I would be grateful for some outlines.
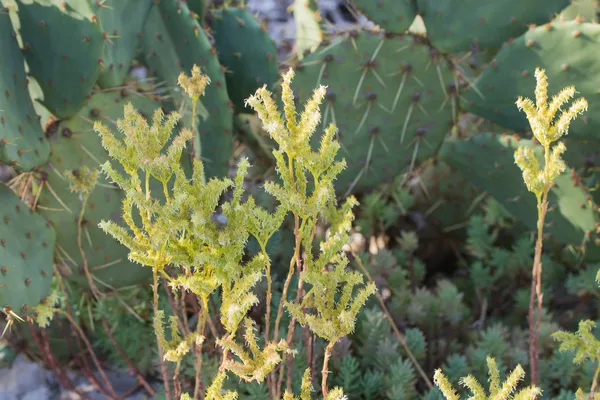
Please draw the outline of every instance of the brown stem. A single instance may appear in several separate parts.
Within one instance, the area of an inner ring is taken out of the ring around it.
[[[81,339],[85,344],[94,364],[98,370],[98,372],[105,383],[110,394],[113,398],[117,397],[112,386],[101,365],[90,343],[85,334],[81,328],[72,317],[70,314],[62,310],[56,310],[56,312],[66,317],[69,322],[75,329],[78,333]]]
[[[155,332],[157,339],[157,345],[159,356],[160,369],[163,381],[165,392],[165,396],[167,400],[171,400],[172,399],[168,376],[167,370],[166,366],[164,362],[164,351],[157,332]],[[158,294],[158,272],[156,268],[153,268],[153,310],[155,318],[158,314],[159,295]]]
[[[391,326],[394,332],[407,354],[413,364],[421,376],[423,380],[430,389],[434,386],[417,360],[412,353],[406,342],[405,336],[398,329],[383,299],[377,290],[375,294],[380,306]],[[370,274],[366,269],[355,251],[351,249],[351,253],[362,271],[365,275],[370,283],[375,284]]]
[[[58,365],[54,359],[47,337],[45,329],[42,329],[39,335],[32,322],[28,319],[27,323],[35,343],[48,367],[55,373],[62,387],[75,392],[80,396],[84,397],[83,393],[77,389],[62,367]]]
[[[321,382],[322,393],[323,397],[326,397],[328,392],[327,385],[328,366],[330,355],[331,357],[331,352],[334,346],[335,342],[330,342],[327,346],[325,350],[323,365],[322,374],[322,384]]]
[[[114,336],[105,318],[100,319],[104,329],[111,343],[118,352],[123,359],[135,374],[140,385],[142,385],[146,391],[150,396],[155,396],[155,391],[144,378],[139,370],[119,345]]]
[[[179,376],[181,364],[180,360],[176,363],[176,367],[174,372],[173,379],[172,377],[175,393],[175,399],[180,399],[181,395],[181,386],[179,380]]]

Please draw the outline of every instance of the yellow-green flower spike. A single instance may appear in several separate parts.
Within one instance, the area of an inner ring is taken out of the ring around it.
[[[557,113],[564,104],[575,96],[575,87],[568,87],[562,90],[548,102],[548,82],[544,69],[537,68],[535,72],[536,82],[535,96],[536,105],[531,99],[519,97],[516,103],[518,108],[524,111],[530,124],[532,130],[535,137],[544,148],[545,162],[544,169],[540,169],[539,163],[533,151],[529,148],[519,147],[515,153],[515,162],[522,171],[523,177],[528,189],[539,198],[555,179],[564,172],[566,166],[561,156],[566,150],[564,143],[558,143],[552,150],[550,145],[568,132],[570,122],[587,109],[587,101],[583,98],[579,98],[573,102],[568,110],[561,112],[560,117],[556,118]]]
[[[587,110],[587,101],[583,98],[576,99],[567,111],[563,111],[555,123],[556,114],[562,105],[568,102],[575,94],[575,87],[569,87],[562,90],[556,95],[552,99],[549,106],[547,100],[547,90],[548,84],[546,75],[543,69],[537,68],[535,72],[536,82],[535,97],[536,95],[536,105],[531,99],[519,97],[516,103],[519,109],[524,111],[532,129],[533,133],[536,138],[544,147],[548,147],[551,143],[559,139],[562,135],[567,133],[571,121],[575,119],[577,115]]]
[[[190,98],[194,101],[198,100],[202,96],[204,95],[206,87],[210,82],[210,78],[206,75],[202,74],[200,68],[195,64],[192,69],[192,74],[189,78],[185,73],[181,72],[178,78],[178,82],[179,86],[183,88]]]

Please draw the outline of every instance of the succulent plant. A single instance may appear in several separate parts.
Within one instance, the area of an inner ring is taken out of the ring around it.
[[[102,30],[89,0],[72,0],[67,3],[56,0],[16,0],[20,25],[19,33],[23,41],[23,54],[30,69],[30,75],[38,81],[45,97],[40,102],[59,118],[68,118],[74,115],[84,103],[100,76],[104,41]]]
[[[0,246],[1,251],[0,266],[0,307],[8,315],[11,311],[18,315],[27,315],[50,294],[53,271],[53,252],[56,235],[51,225],[41,216],[35,213],[6,185],[0,183],[0,202],[2,206],[2,220],[0,224]]]
[[[457,117],[457,74],[452,64],[424,41],[419,35],[390,35],[376,32],[362,31],[342,34],[323,44],[312,53],[304,57],[298,69],[296,81],[299,102],[304,102],[312,94],[306,89],[322,83],[328,86],[323,121],[325,127],[330,121],[337,123],[342,152],[349,165],[337,182],[338,191],[362,191],[393,178],[413,168],[417,162],[435,155]],[[349,67],[349,62],[356,66]]]
[[[246,111],[245,100],[259,88],[265,85],[271,90],[279,78],[277,51],[276,47],[266,30],[246,8],[226,7],[215,11],[211,15],[212,29],[219,60],[226,69],[225,74],[229,96],[237,113]]]
[[[129,71],[137,51],[140,34],[153,4],[152,0],[125,1],[121,0],[106,0],[96,3],[96,16],[103,30],[105,42],[102,58],[102,70],[98,82],[101,87],[110,88],[122,85]]]
[[[0,138],[0,161],[19,170],[27,171],[45,162],[49,155],[50,147],[44,135],[27,89],[28,81],[25,71],[23,57],[19,48],[15,33],[7,10],[0,7]]]

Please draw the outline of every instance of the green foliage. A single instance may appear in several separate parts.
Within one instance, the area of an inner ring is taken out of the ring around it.
[[[333,343],[353,331],[357,312],[375,288],[370,284],[353,293],[354,288],[362,283],[362,275],[344,270],[349,262],[341,251],[347,240],[353,217],[351,210],[356,201],[351,197],[338,209],[334,195],[333,181],[343,168],[345,163],[334,160],[340,145],[334,140],[335,126],[331,125],[324,133],[318,152],[312,150],[308,141],[320,122],[319,106],[325,92],[323,87],[317,89],[301,115],[297,118],[290,85],[293,74],[291,70],[284,77],[283,96],[286,125],[277,110],[269,92],[264,87],[248,100],[279,147],[274,153],[282,183],[268,182],[264,189],[279,201],[278,211],[272,214],[257,206],[251,196],[243,201],[243,181],[249,166],[246,160],[241,160],[235,180],[213,178],[206,183],[202,161],[195,159],[191,181],[180,164],[182,152],[193,134],[184,128],[167,147],[168,141],[180,117],[175,112],[166,117],[160,109],[156,110],[150,123],[129,104],[125,106],[124,118],[116,122],[123,139],[118,138],[100,122],[94,126],[110,156],[121,164],[122,172],[108,161],[101,168],[126,193],[121,205],[125,227],[112,221],[102,221],[99,226],[129,249],[129,259],[152,269],[154,277],[154,330],[157,337],[160,357],[179,365],[189,351],[202,345],[204,338],[202,330],[183,335],[175,317],[171,317],[169,339],[164,331],[162,310],[158,310],[157,278],[159,274],[169,281],[170,289],[191,291],[206,305],[209,296],[219,288],[222,292],[220,308],[221,322],[227,334],[216,341],[225,354],[234,353],[240,361],[225,360],[207,391],[208,398],[236,398],[236,393],[222,389],[228,370],[246,381],[261,382],[281,360],[280,353],[290,352],[287,341],[266,341],[261,349],[253,330],[253,323],[245,314],[259,301],[252,288],[266,273],[270,283],[268,256],[265,251],[268,240],[279,228],[286,213],[291,212],[296,220],[296,249],[290,271],[300,262],[299,245],[311,250],[314,231],[319,216],[330,223],[330,237],[320,245],[321,253],[316,259],[309,250],[304,257],[301,278],[311,286],[300,302],[285,302],[291,314],[302,324],[308,324],[312,331],[330,342],[325,356],[327,361]],[[180,82],[192,97],[203,91],[206,81],[195,75],[190,79],[183,77]],[[232,188],[231,198],[219,205],[228,223],[219,227],[212,219],[222,194]],[[244,262],[245,245],[251,235],[261,246],[261,253]],[[236,343],[235,336],[243,320],[245,328],[244,336],[249,352]],[[162,184],[164,199],[157,198],[152,191],[150,181]],[[168,264],[178,267],[180,272],[174,276],[167,274],[165,268]],[[340,398],[341,392],[334,388],[325,398]],[[339,297],[335,295],[339,285],[341,291]],[[318,314],[307,313],[313,307]],[[194,78],[200,86],[194,89]]]
[[[519,167],[514,163],[513,152],[520,147],[524,147],[541,159],[541,149],[530,141],[513,137],[505,137],[491,133],[477,135],[467,140],[448,140],[441,149],[440,157],[473,183],[490,194],[499,202],[521,223],[531,230],[536,230],[537,214],[531,211],[537,209],[536,198],[528,193],[526,185],[519,179],[521,175]],[[584,256],[586,260],[593,261],[598,257],[599,247],[593,241],[588,239],[590,233],[594,234],[596,223],[599,217],[593,206],[589,201],[589,193],[587,189],[574,185],[570,169],[566,168],[564,173],[556,177],[548,195],[548,200],[551,205],[547,214],[545,232],[568,247],[582,251],[587,243]],[[494,162],[489,162],[493,156]]]
[[[541,390],[533,386],[520,390],[517,394],[512,394],[516,389],[518,382],[523,379],[525,373],[522,367],[518,365],[503,383],[501,380],[500,375],[496,362],[493,358],[487,358],[490,380],[489,395],[477,380],[472,376],[468,376],[462,379],[461,384],[470,390],[473,395],[472,399],[482,400],[489,399],[505,400],[506,399],[515,399],[532,400],[541,394]],[[434,377],[435,382],[448,400],[458,400],[459,397],[445,375],[440,370],[436,370]]]
[[[140,93],[141,88],[129,86],[116,90],[106,90],[93,94],[73,118],[56,123],[49,131],[52,150],[50,161],[44,168],[39,196],[40,214],[52,222],[57,232],[57,244],[55,252],[59,268],[64,276],[81,284],[90,285],[85,272],[85,263],[98,288],[103,291],[148,281],[151,274],[127,260],[127,249],[112,238],[104,234],[93,222],[108,219],[118,221],[123,193],[110,179],[100,176],[97,183],[84,199],[80,192],[69,190],[69,179],[76,176],[85,177],[84,170],[97,171],[100,165],[108,160],[109,155],[102,147],[102,141],[93,130],[94,122],[101,121],[115,127],[115,121],[123,114],[123,106],[130,101],[145,113],[149,113],[158,105],[148,94]]]

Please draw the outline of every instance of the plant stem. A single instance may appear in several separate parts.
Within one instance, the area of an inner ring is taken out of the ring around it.
[[[202,369],[202,346],[196,346],[196,350],[195,371],[196,375],[195,380],[194,396],[194,400],[200,400],[203,396],[201,391],[202,383],[201,367]],[[204,336],[205,327],[209,312],[208,303],[208,299],[204,296],[202,299],[202,310],[201,308],[202,316],[198,318],[197,333]]]
[[[98,372],[104,381],[107,386],[108,391],[113,398],[117,397],[109,380],[101,366],[101,365],[95,354],[91,345],[85,334],[81,328],[72,317],[69,313],[59,309],[54,310],[59,314],[64,315],[78,333],[88,349],[93,362],[98,370]]]
[[[591,388],[588,398],[589,400],[593,400],[596,389],[597,384],[598,376],[600,372],[600,367],[598,367],[598,362],[596,359],[595,364],[595,371]]]
[[[546,183],[541,196],[537,197],[538,216],[537,227],[537,236],[532,274],[530,301],[528,316],[529,328],[529,349],[531,384],[537,386],[539,381],[538,371],[539,353],[539,332],[541,323],[541,319],[543,300],[543,294],[541,290],[541,283],[542,263],[541,259],[543,246],[543,231],[545,218],[548,206],[548,194],[551,183]],[[544,166],[544,176],[548,182],[549,146],[544,146],[545,165]],[[537,308],[537,318],[534,320],[534,308]],[[537,307],[536,306],[536,297],[537,299]]]
[[[402,345],[413,364],[429,388],[434,388],[432,383],[417,360],[412,353],[406,342],[405,336],[400,332],[389,311],[386,306],[384,301],[378,291],[374,292],[380,306],[392,328],[396,336]],[[375,284],[369,272],[367,271],[362,262],[354,250],[350,251],[362,271],[365,275],[370,283]]]
[[[261,245],[261,249],[263,254],[266,259],[266,268],[267,288],[266,301],[265,332],[264,337],[265,335],[265,344],[266,346],[269,340],[270,326],[271,311],[270,307],[272,298],[272,287],[271,270],[271,266],[269,258],[267,253],[265,247]]]
[[[89,196],[84,194],[83,197],[81,209],[78,217],[77,226],[77,243],[82,259],[83,268],[89,285],[93,295],[98,301],[102,297],[93,280],[93,278],[89,270],[88,265],[87,259],[83,247],[81,238],[82,226],[83,219],[87,203]]]
[[[322,373],[322,393],[323,397],[327,396],[328,391],[327,386],[328,365],[330,356],[331,356],[331,352],[334,346],[335,342],[330,342],[327,346],[325,350],[324,357]]]
[[[172,399],[167,370],[163,359],[164,355],[164,351],[157,332],[155,332],[157,339],[157,346],[159,355],[160,363],[160,369],[163,380],[165,392],[165,396],[167,400]],[[158,290],[158,272],[156,266],[153,269],[153,283],[152,287],[153,291],[153,309],[155,318],[158,314],[158,304],[159,299]]]
[[[135,374],[137,378],[140,385],[142,385],[147,392],[151,396],[155,396],[155,391],[144,378],[139,370],[119,345],[111,331],[111,330],[105,318],[102,316],[101,322],[106,333],[108,337],[112,344],[131,369]]]

